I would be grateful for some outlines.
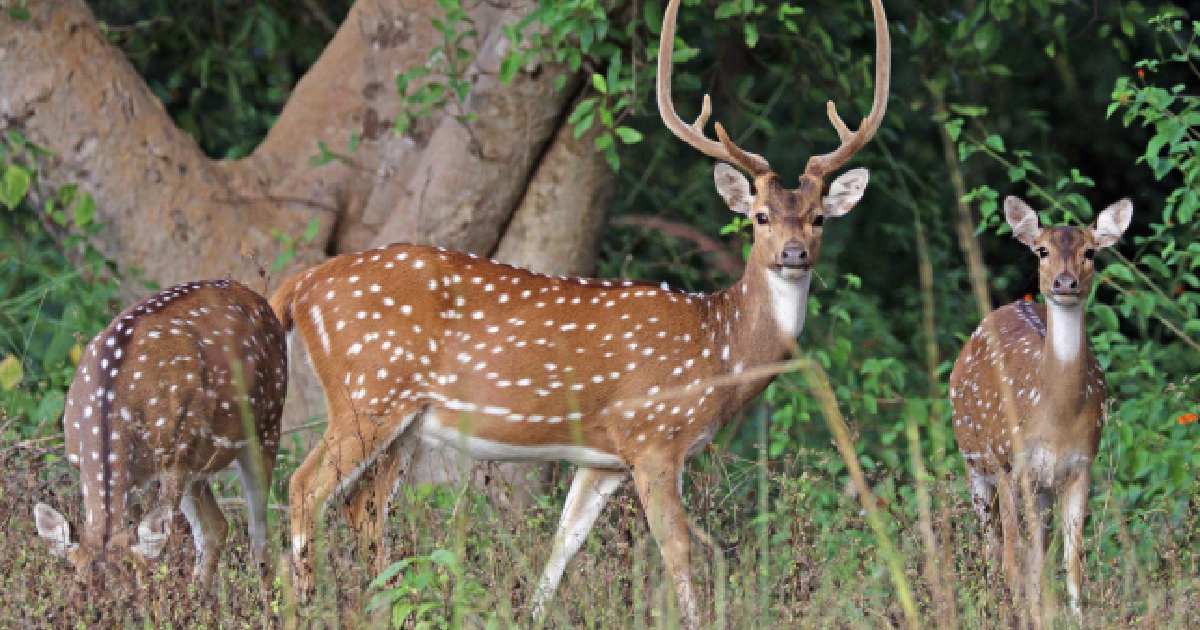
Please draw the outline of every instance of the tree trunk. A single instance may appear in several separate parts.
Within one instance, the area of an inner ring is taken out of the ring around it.
[[[393,82],[398,71],[425,64],[430,51],[440,40],[430,21],[442,12],[429,0],[358,0],[317,62],[299,82],[274,127],[251,155],[235,162],[210,160],[190,136],[179,129],[121,52],[106,41],[83,0],[42,0],[30,4],[31,19],[22,22],[0,13],[0,131],[17,130],[52,153],[41,163],[37,196],[71,182],[93,195],[103,227],[96,244],[126,272],[134,270],[163,286],[196,278],[230,276],[266,291],[271,280],[264,271],[282,250],[272,231],[299,235],[314,218],[319,228],[314,242],[298,244],[292,270],[318,263],[330,253],[352,251],[400,240],[433,244],[490,256],[552,274],[587,274],[593,267],[595,244],[615,177],[591,147],[591,136],[575,139],[563,122],[581,83],[579,75],[557,66],[527,66],[508,84],[501,83],[497,71],[509,44],[500,27],[524,18],[537,4],[532,0],[502,4],[480,3],[468,13],[478,35],[476,55],[466,74],[472,88],[464,107],[467,122],[445,112],[415,122],[403,137],[392,132],[392,120],[403,104]],[[295,427],[325,415],[323,398],[308,365],[295,355],[284,426]],[[335,151],[348,145],[353,134],[360,138],[357,148],[321,166],[311,165],[320,140]],[[509,466],[503,477],[524,478],[530,466]],[[554,81],[565,74],[567,88],[554,90]]]

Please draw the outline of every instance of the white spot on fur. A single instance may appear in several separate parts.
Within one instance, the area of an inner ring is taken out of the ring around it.
[[[329,354],[331,348],[329,336],[325,328],[322,314],[318,305],[314,305],[310,312],[323,349],[326,354]]]

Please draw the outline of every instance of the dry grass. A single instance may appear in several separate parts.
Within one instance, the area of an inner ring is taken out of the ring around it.
[[[891,575],[857,501],[841,492],[842,481],[823,472],[837,466],[833,451],[812,451],[782,458],[765,469],[758,463],[715,452],[691,466],[686,492],[691,514],[719,546],[719,556],[697,542],[692,557],[707,619],[712,627],[876,628],[906,625]],[[372,577],[336,517],[327,528],[316,600],[296,612],[287,607],[278,584],[265,597],[249,570],[241,511],[228,508],[233,532],[214,592],[199,593],[190,585],[191,548],[183,519],[176,521],[175,555],[146,575],[118,576],[90,587],[74,585],[68,566],[48,554],[34,532],[30,509],[37,500],[49,501],[78,523],[78,477],[62,461],[46,462],[47,451],[0,446],[0,627],[271,627],[297,613],[302,625],[329,628],[380,623],[362,612],[371,594],[366,586]],[[518,513],[493,509],[482,495],[424,488],[411,490],[394,505],[389,536],[393,559],[449,548],[464,558],[462,577],[418,592],[449,619],[456,613],[466,627],[527,627],[524,605],[549,550],[562,494],[557,493]],[[1194,516],[1199,500],[1192,498],[1193,517],[1171,525],[1152,514],[1122,517],[1101,486],[1093,506],[1105,506],[1089,526],[1085,621],[1088,628],[1131,627],[1179,628],[1200,626],[1200,524]],[[991,578],[978,547],[978,533],[960,480],[935,479],[926,487],[932,499],[929,527],[941,548],[929,550],[918,518],[917,495],[904,481],[869,479],[880,496],[886,530],[902,561],[903,577],[911,587],[924,628],[946,618],[966,628],[1000,627],[1007,603],[999,578]],[[635,499],[627,487],[614,497],[584,548],[569,567],[546,627],[674,627],[673,596]],[[953,616],[937,609],[929,584],[936,582],[951,593]],[[281,551],[286,514],[273,513],[273,543]],[[1063,577],[1058,569],[1047,571],[1049,587],[1061,601]],[[1063,617],[1055,617],[1055,627],[1070,627]]]

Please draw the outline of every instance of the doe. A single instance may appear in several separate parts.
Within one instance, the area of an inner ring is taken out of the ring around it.
[[[227,279],[175,285],[124,311],[91,341],[85,349],[68,393],[63,419],[68,460],[80,469],[84,519],[78,542],[72,543],[67,519],[47,504],[38,503],[34,510],[36,528],[56,555],[67,557],[83,580],[105,564],[132,554],[135,562],[158,557],[166,544],[174,509],[180,507],[190,526],[196,551],[195,577],[205,584],[212,579],[229,527],[206,479],[235,461],[247,499],[252,556],[266,575],[266,504],[278,440],[287,371],[284,333],[265,299],[247,287]],[[159,480],[158,505],[132,530],[129,491]]]
[[[357,492],[372,493],[381,519],[394,482],[403,480],[399,453],[417,441],[460,449],[479,459],[565,461],[578,465],[563,511],[549,560],[533,595],[532,614],[539,616],[610,495],[630,476],[675,587],[684,627],[695,628],[700,622],[690,577],[688,522],[680,496],[685,461],[701,449],[728,418],[766,387],[772,376],[747,374],[739,383],[716,387],[715,379],[782,360],[790,354],[804,323],[812,269],[818,258],[825,219],[846,215],[864,195],[867,169],[852,169],[826,187],[825,180],[873,138],[885,113],[890,71],[890,41],[881,1],[871,1],[877,45],[873,108],[857,130],[850,131],[829,102],[826,112],[842,143],[831,153],[811,157],[796,189],[787,189],[763,157],[740,149],[717,124],[717,141],[703,135],[710,107],[706,96],[699,120],[689,125],[680,119],[671,102],[671,63],[679,1],[672,0],[665,9],[658,62],[657,98],[662,121],[677,137],[707,156],[733,164],[753,177],[753,183],[726,163],[716,166],[716,186],[731,210],[752,218],[754,243],[743,275],[731,288],[712,294],[688,294],[655,284],[545,276],[461,253],[403,244],[338,257],[284,282],[270,301],[286,328],[294,325],[306,347],[325,394],[329,420],[325,435],[291,478],[290,495],[294,586],[303,599],[313,586],[312,545],[315,522],[332,496],[354,489],[359,477],[383,455],[390,468]],[[369,503],[351,497],[352,510]],[[371,520],[351,515],[352,526]]]
[[[1103,420],[1106,389],[1103,375],[1087,341],[1083,312],[1094,281],[1096,250],[1114,245],[1130,224],[1133,204],[1123,199],[1105,209],[1092,227],[1040,228],[1037,213],[1017,197],[1008,197],[1003,208],[1015,237],[1035,252],[1039,260],[1039,284],[1046,306],[1021,300],[994,310],[981,323],[958,356],[949,381],[955,436],[966,463],[974,507],[984,529],[987,556],[1004,567],[1011,592],[1031,611],[1034,626],[1040,626],[1041,586],[1046,541],[1045,530],[1052,498],[1059,498],[1071,613],[1081,620],[1082,538],[1090,481],[1090,466],[1096,454]],[[1003,535],[1003,550],[999,546],[997,524]],[[1026,547],[1023,561],[1016,554],[1021,546]],[[1027,536],[1022,541],[1021,524]]]

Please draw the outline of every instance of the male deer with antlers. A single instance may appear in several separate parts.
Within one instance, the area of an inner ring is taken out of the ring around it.
[[[1040,597],[1045,548],[1045,523],[1052,497],[1060,500],[1068,594],[1072,613],[1081,620],[1082,537],[1090,480],[1090,465],[1097,453],[1106,394],[1104,377],[1088,345],[1083,314],[1094,279],[1094,257],[1097,250],[1115,244],[1131,222],[1132,204],[1124,199],[1106,208],[1091,228],[1040,228],[1037,213],[1017,197],[1007,197],[1003,207],[1015,237],[1039,255],[1039,287],[1048,302],[1043,306],[1020,300],[991,312],[981,323],[959,355],[949,380],[955,436],[966,462],[974,506],[984,528],[988,555],[1003,564],[1011,590],[1028,606],[1035,626],[1040,626]],[[1026,535],[1023,579],[1018,555],[1023,521]],[[1001,553],[995,523],[997,497],[1004,546]]]
[[[132,550],[135,562],[157,557],[166,545],[174,508],[181,507],[192,533],[196,550],[195,576],[205,585],[213,577],[228,527],[206,478],[236,462],[248,504],[252,556],[266,574],[266,504],[278,438],[287,373],[284,333],[265,299],[246,287],[228,279],[179,285],[161,292],[124,311],[86,346],[68,394],[63,420],[68,461],[79,467],[85,520],[77,543],[72,543],[67,518],[43,502],[34,507],[35,524],[40,535],[50,542],[52,552],[70,560],[84,581],[103,564],[116,561]],[[139,521],[135,535],[130,523],[129,491],[157,479],[160,483],[158,505]]]
[[[627,281],[552,278],[470,255],[404,244],[335,258],[284,283],[271,301],[285,327],[295,326],[306,346],[327,398],[329,424],[324,437],[291,478],[290,501],[295,588],[303,598],[312,586],[311,546],[315,520],[331,496],[352,487],[363,472],[394,444],[426,443],[457,448],[479,459],[565,461],[578,464],[546,568],[533,596],[532,612],[539,617],[609,496],[631,475],[674,586],[685,627],[697,627],[699,618],[690,578],[688,524],[681,498],[681,478],[686,459],[706,445],[723,422],[766,387],[772,376],[752,375],[731,385],[715,386],[712,379],[779,361],[789,355],[803,326],[812,268],[818,258],[824,219],[845,215],[862,198],[867,182],[866,169],[851,170],[835,180],[823,196],[825,178],[846,163],[876,132],[884,115],[890,72],[890,41],[880,0],[872,0],[877,63],[872,110],[857,132],[849,130],[829,103],[827,112],[842,141],[833,153],[811,157],[797,189],[786,190],[763,157],[739,149],[717,123],[718,142],[703,136],[710,108],[707,95],[700,118],[691,126],[680,120],[670,100],[671,62],[679,1],[671,0],[664,14],[658,63],[657,97],[662,120],[675,135],[707,156],[732,163],[753,177],[753,185],[726,163],[715,168],[716,187],[731,209],[754,219],[754,243],[742,278],[729,289],[709,295],[687,294],[663,286]],[[363,487],[383,507],[398,471],[379,475],[375,489]],[[352,524],[371,520],[352,514]],[[369,502],[352,499],[352,510]]]

